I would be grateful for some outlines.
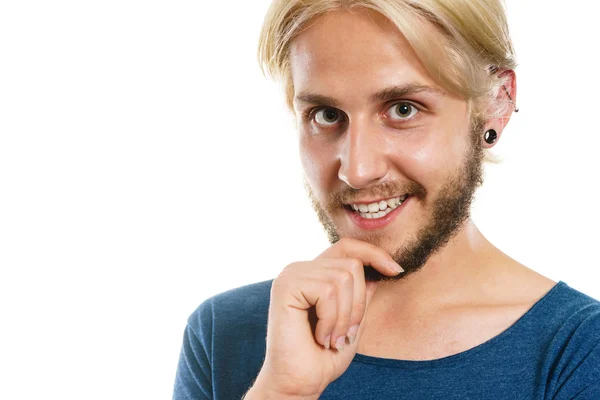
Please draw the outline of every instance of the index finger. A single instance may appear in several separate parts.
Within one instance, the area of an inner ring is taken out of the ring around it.
[[[343,238],[330,247],[316,258],[354,258],[358,259],[366,266],[371,266],[383,274],[391,276],[395,276],[404,271],[402,267],[394,261],[390,255],[384,250],[379,247],[367,242],[350,238]]]

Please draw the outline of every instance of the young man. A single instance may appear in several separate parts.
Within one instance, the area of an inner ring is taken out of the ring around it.
[[[307,186],[316,211],[333,245],[312,261],[288,264],[276,279],[232,290],[205,301],[188,320],[175,387],[174,399],[284,399],[600,399],[600,303],[564,284],[545,278],[502,253],[483,237],[469,216],[473,194],[482,181],[482,164],[515,110],[516,88],[514,56],[500,0],[355,0],[275,0],[263,27],[259,55],[270,74],[284,82],[290,107],[296,116]]]

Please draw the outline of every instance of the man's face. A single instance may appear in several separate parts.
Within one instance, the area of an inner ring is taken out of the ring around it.
[[[396,278],[386,277],[368,266],[365,270],[367,280],[400,279],[419,269],[433,252],[443,247],[468,217],[473,194],[482,179],[481,163],[483,154],[478,133],[483,127],[471,127],[467,102],[458,96],[445,92],[429,75],[406,40],[393,24],[375,12],[331,12],[318,20],[294,40],[290,49],[295,111],[299,130],[301,159],[313,205],[333,244],[342,237],[357,238],[376,244],[390,253],[407,272]]]

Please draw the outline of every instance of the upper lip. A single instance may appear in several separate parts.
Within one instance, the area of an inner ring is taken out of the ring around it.
[[[389,197],[385,198],[381,198],[373,200],[359,200],[351,202],[344,202],[344,205],[353,205],[368,204],[377,203],[383,201],[387,201],[387,200],[399,197],[402,197],[408,194],[406,192],[405,194],[394,196]]]

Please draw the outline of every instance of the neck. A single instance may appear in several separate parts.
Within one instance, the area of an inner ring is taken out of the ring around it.
[[[470,219],[463,226],[455,237],[440,251],[431,256],[421,270],[395,282],[381,282],[375,296],[387,304],[401,305],[404,310],[414,311],[430,309],[439,305],[468,301],[470,295],[474,293],[473,289],[493,274],[492,261],[503,256],[480,232]]]

